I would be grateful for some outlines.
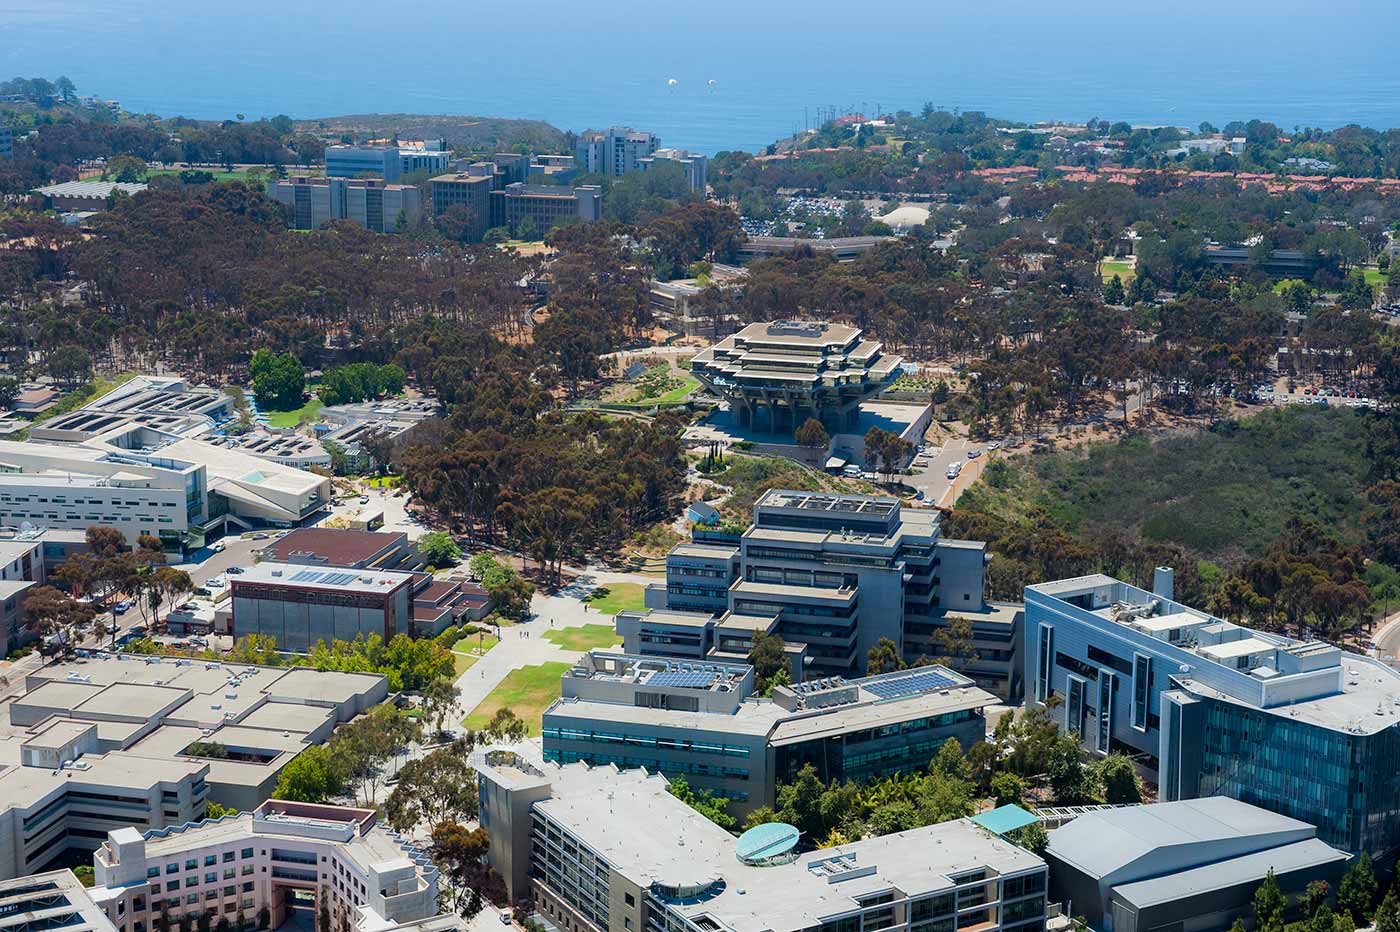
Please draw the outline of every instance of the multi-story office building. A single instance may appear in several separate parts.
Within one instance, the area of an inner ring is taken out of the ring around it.
[[[163,831],[143,833],[129,827],[112,831],[93,857],[96,884],[88,893],[110,922],[129,932],[152,932],[163,924],[188,914],[232,921],[239,915],[250,921],[266,909],[270,928],[279,928],[293,909],[302,908],[308,924],[324,910],[335,929],[375,932],[412,928],[425,932],[446,932],[462,925],[461,918],[438,913],[438,871],[425,851],[378,824],[375,810],[272,800],[264,801],[251,811]]]
[[[642,171],[648,171],[659,165],[675,165],[683,171],[690,191],[704,195],[707,188],[707,156],[689,152],[683,149],[667,148],[657,148],[650,155],[637,159],[637,168]]]
[[[694,356],[691,371],[707,388],[728,401],[741,427],[791,434],[809,418],[817,418],[833,433],[854,428],[861,404],[888,388],[900,374],[900,357],[884,353],[881,343],[861,338],[862,331],[848,325],[805,320],[753,323]]]
[[[467,235],[470,240],[479,240],[491,226],[492,212],[491,192],[496,189],[499,183],[494,166],[490,163],[479,163],[468,167],[465,171],[435,177],[430,181],[433,216],[440,216],[456,205],[460,205],[468,211],[469,225]]]
[[[791,780],[804,765],[813,764],[823,780],[864,780],[924,768],[951,737],[967,748],[985,736],[984,708],[997,698],[945,667],[929,666],[853,680],[831,677],[774,689],[771,700],[752,697],[753,669],[746,664],[680,661],[595,651],[585,654],[561,680],[561,696],[543,715],[543,752],[546,760],[640,767],[678,777],[730,799],[740,813],[775,802],[776,783]]]
[[[46,570],[41,535],[33,531],[15,533],[13,538],[0,538],[0,656],[8,656],[10,652],[33,638],[25,629],[27,618],[24,609],[24,601],[29,590],[45,582]]]
[[[640,160],[653,154],[660,148],[660,138],[651,133],[635,131],[626,127],[615,126],[603,131],[588,131],[580,135],[575,147],[575,163],[581,172],[588,174],[602,174],[616,177],[641,169]]]
[[[1224,795],[1318,826],[1322,840],[1351,851],[1384,852],[1400,846],[1400,673],[1372,658],[1348,653],[1322,641],[1303,641],[1245,628],[1173,601],[1171,570],[1159,567],[1150,592],[1100,574],[1026,587],[1025,659],[1028,700],[1043,703],[1055,695],[1064,701],[1052,712],[1065,730],[1080,735],[1087,748],[1103,754],[1119,748],[1155,761],[1162,800]]]
[[[1046,922],[1047,867],[1039,857],[964,819],[797,855],[797,830],[770,823],[737,840],[670,794],[664,777],[639,770],[552,764],[526,758],[523,751],[494,749],[476,754],[481,824],[490,834],[489,862],[502,874],[511,899],[531,898],[544,920],[570,932],[852,932],[875,929],[908,932],[1043,932]]]
[[[468,618],[480,618],[490,605],[483,589],[463,580],[440,580],[421,572],[264,561],[231,578],[232,614],[223,633],[235,637],[257,634],[274,637],[280,650],[301,653],[309,651],[319,642],[350,641],[359,636],[379,635],[387,642],[398,634],[429,637]]]
[[[231,524],[240,528],[298,525],[323,509],[329,501],[329,479],[212,444],[129,422],[75,443],[0,441],[0,525],[18,527],[25,524],[81,530],[96,524],[115,526],[134,544],[141,533],[157,536],[172,556],[202,547],[207,534]]]
[[[602,218],[602,189],[598,186],[570,187],[514,183],[490,192],[492,227],[506,227],[513,236],[530,235],[541,237],[554,227],[578,222],[590,223]]]
[[[293,229],[312,230],[332,221],[347,220],[374,232],[394,233],[415,222],[421,214],[421,196],[417,186],[386,183],[377,179],[294,176],[268,182],[267,190],[270,197],[288,207],[289,224]]]
[[[405,532],[383,532],[316,527],[296,529],[268,545],[261,554],[261,559],[268,562],[326,567],[331,566],[353,569],[374,569],[408,571],[420,569],[426,562]]]
[[[366,146],[328,146],[325,151],[326,174],[331,177],[344,178],[358,178],[366,174],[377,175],[386,182],[396,182],[402,175],[425,170],[431,175],[446,171],[451,161],[451,156],[440,141],[430,141],[421,146],[372,145]]]
[[[209,763],[192,759],[154,759],[123,751],[101,751],[104,743],[98,722],[51,717],[27,732],[0,741],[0,750],[6,758],[0,769],[0,880],[38,871],[67,860],[74,851],[93,851],[109,831],[127,826],[157,828],[201,818],[207,805]]]
[[[0,738],[0,822],[13,817],[17,832],[26,832],[17,849],[28,852],[25,863],[9,870],[35,870],[47,863],[33,858],[65,846],[94,847],[112,823],[95,834],[86,826],[70,821],[71,833],[55,822],[53,834],[32,833],[40,809],[53,802],[55,788],[93,782],[109,788],[100,800],[69,793],[68,803],[106,806],[109,813],[136,813],[118,823],[154,828],[199,816],[206,800],[245,810],[270,796],[283,767],[308,746],[326,741],[335,728],[388,697],[387,679],[375,674],[323,672],[305,668],[275,668],[97,653],[74,662],[49,665],[27,676],[26,693],[9,703],[9,729]],[[34,746],[45,748],[43,760],[21,767]],[[143,798],[154,803],[134,811]]]
[[[32,426],[29,432],[29,439],[71,443],[84,443],[121,428],[137,425],[184,437],[205,437],[217,427],[235,418],[237,413],[233,396],[210,386],[190,386],[184,378],[143,375],[133,378],[77,410],[56,416]]]
[[[755,631],[778,635],[794,653],[793,680],[826,675],[850,675],[864,670],[869,649],[888,638],[906,659],[948,656],[958,670],[1004,698],[1015,698],[1020,692],[1019,645],[1020,605],[987,602],[983,597],[987,556],[984,543],[944,538],[937,510],[903,508],[897,499],[769,490],[755,503],[753,524],[734,543],[705,539],[724,535],[701,528],[695,541],[676,546],[667,557],[667,584],[650,586],[646,593],[647,612],[619,612],[616,624],[628,652],[660,656],[744,659]],[[970,620],[970,642],[954,643],[942,634],[953,618]]]
[[[41,924],[48,928],[60,928],[70,932],[119,932],[117,928],[91,899],[87,890],[70,869],[59,869],[0,882],[0,916],[5,917],[4,927],[19,932],[29,926],[29,917],[42,917]]]

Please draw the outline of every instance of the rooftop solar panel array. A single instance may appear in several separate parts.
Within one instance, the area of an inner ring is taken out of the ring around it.
[[[647,685],[654,686],[665,686],[687,688],[707,688],[714,679],[715,673],[709,672],[674,671],[667,670],[653,673],[647,680]]]
[[[343,586],[355,581],[358,575],[354,572],[303,570],[296,573],[289,578],[289,582],[304,582],[332,586]]]
[[[878,697],[884,699],[900,698],[917,695],[926,692],[959,685],[957,681],[945,673],[937,670],[926,670],[893,679],[863,684],[864,688]]]

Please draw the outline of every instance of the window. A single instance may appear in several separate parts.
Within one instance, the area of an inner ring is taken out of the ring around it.
[[[147,874],[148,878],[152,878],[160,876],[160,867],[148,867]]]
[[[1147,713],[1149,696],[1151,669],[1150,658],[1144,655],[1135,653],[1134,657],[1132,723],[1133,727],[1144,732],[1147,728]]]
[[[217,856],[212,854],[208,855],[204,858],[204,864],[207,868],[207,866],[214,866],[217,862]]]
[[[178,863],[168,863],[165,867],[165,874],[171,874],[179,872],[179,867]]]
[[[207,872],[204,876],[204,883],[216,883],[218,880],[218,872]]]
[[[185,861],[185,870],[194,870],[198,868],[199,864],[198,859],[191,858]]]
[[[628,907],[632,907],[636,905],[634,896],[630,893],[625,893],[624,896],[625,902]]]
[[[1072,732],[1081,737],[1083,733],[1084,712],[1085,706],[1085,681],[1078,676],[1070,675],[1067,679],[1067,694],[1065,726],[1066,732]]]
[[[1113,699],[1113,693],[1116,682],[1116,674],[1104,671],[1099,681],[1098,687],[1097,721],[1097,734],[1096,749],[1100,752],[1105,754],[1109,751],[1112,729]]]
[[[241,859],[247,859],[252,857],[254,849],[252,847],[241,849],[240,856]]]
[[[1048,699],[1050,692],[1051,671],[1053,654],[1053,626],[1042,623],[1039,627],[1039,644],[1038,671],[1036,685],[1036,701],[1044,702]]]
[[[235,852],[231,851],[227,851],[222,853],[222,861],[226,863],[234,861],[235,857]]]
[[[165,892],[171,892],[179,890],[179,881],[167,881],[165,887]]]

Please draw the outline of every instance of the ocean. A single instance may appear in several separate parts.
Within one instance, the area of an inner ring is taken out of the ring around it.
[[[0,0],[0,75],[69,76],[83,93],[118,99],[126,109],[207,119],[288,115],[299,118],[374,111],[538,118],[573,131],[619,123],[656,132],[666,144],[709,153],[727,149],[756,150],[832,112],[886,113],[931,104],[1020,120],[1099,118],[1192,126],[1259,117],[1280,125],[1400,127],[1400,4],[1392,0],[1184,0],[1148,5],[1115,0],[960,0],[879,0],[868,5],[830,0],[708,0],[702,3],[570,2],[483,3],[478,0],[418,0],[400,5],[352,0],[331,3],[197,0]]]

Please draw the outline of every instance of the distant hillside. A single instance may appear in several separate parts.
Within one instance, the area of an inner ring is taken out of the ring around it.
[[[385,114],[357,114],[296,121],[298,132],[349,134],[356,139],[385,137],[397,134],[402,139],[444,138],[450,146],[485,151],[509,151],[522,142],[535,151],[557,151],[564,145],[564,132],[543,121],[455,115]]]

